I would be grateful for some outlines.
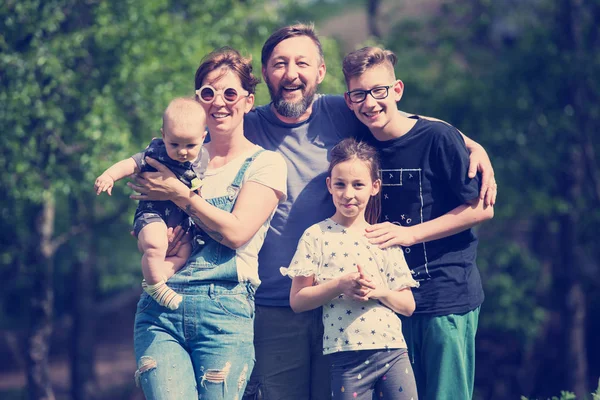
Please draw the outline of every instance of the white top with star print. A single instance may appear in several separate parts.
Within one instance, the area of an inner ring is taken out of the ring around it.
[[[413,278],[404,258],[401,248],[396,246],[386,249],[370,244],[365,237],[343,227],[329,218],[308,228],[302,236],[289,268],[281,268],[281,273],[290,277],[299,276],[314,276],[316,284],[356,271],[356,264],[361,265],[365,274],[378,286],[384,285],[393,291],[408,287],[417,287],[418,283]],[[323,318],[324,330],[323,353],[327,354],[344,351],[397,348],[406,348],[399,317],[390,309],[378,301],[359,302],[340,296],[323,305]]]

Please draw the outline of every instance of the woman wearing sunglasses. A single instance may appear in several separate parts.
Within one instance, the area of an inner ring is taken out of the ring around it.
[[[253,329],[254,311],[254,291],[260,282],[258,276],[258,252],[262,245],[272,216],[277,206],[286,196],[286,164],[281,156],[251,143],[244,135],[243,118],[253,107],[255,87],[259,80],[253,76],[250,60],[242,58],[238,52],[229,48],[223,48],[207,55],[197,70],[195,79],[196,97],[206,112],[210,141],[205,147],[211,157],[199,196],[177,180],[171,172],[156,160],[146,159],[159,172],[142,174],[131,187],[139,193],[131,198],[143,200],[171,200],[187,213],[199,228],[194,233],[192,254],[183,268],[166,283],[184,298],[177,310],[168,310],[143,293],[137,307],[134,337],[138,369],[135,376],[147,399],[228,399],[241,398],[254,365]]]

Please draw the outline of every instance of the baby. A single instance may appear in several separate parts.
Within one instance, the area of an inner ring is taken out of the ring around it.
[[[206,135],[206,117],[202,106],[191,98],[175,98],[168,106],[163,115],[162,138],[153,139],[145,150],[113,165],[95,180],[95,190],[97,194],[107,191],[110,196],[115,182],[135,173],[155,170],[144,162],[146,156],[156,159],[164,164],[183,182],[192,190],[199,190],[208,162],[208,154],[202,146]],[[145,291],[160,304],[171,309],[178,308],[182,297],[166,285],[167,280],[184,265],[191,252],[191,243],[184,243],[175,255],[167,257],[168,241],[166,228],[180,225],[186,231],[189,227],[189,217],[171,201],[140,201],[135,214],[133,227],[135,235],[138,239],[138,245],[143,253],[141,265],[144,278],[142,285]]]

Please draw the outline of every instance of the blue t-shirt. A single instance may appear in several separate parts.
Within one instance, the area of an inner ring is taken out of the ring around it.
[[[410,226],[440,217],[453,209],[478,197],[480,186],[480,177],[468,179],[469,156],[463,138],[455,128],[444,123],[418,119],[414,127],[403,136],[387,141],[377,141],[372,136],[367,140],[378,149],[381,159],[382,195],[382,220],[405,226]],[[484,297],[480,276],[476,263],[477,239],[473,230],[469,229],[448,237],[404,248],[404,255],[415,279],[420,282],[420,288],[413,289],[416,305],[415,314],[445,315],[470,311],[482,304]]]
[[[289,306],[290,279],[281,275],[279,271],[279,267],[288,267],[297,247],[298,241],[307,228],[335,214],[335,209],[326,187],[326,177],[330,159],[329,152],[340,140],[349,137],[361,137],[368,131],[365,126],[358,121],[353,113],[347,106],[342,96],[317,95],[312,106],[312,113],[306,121],[289,125],[279,120],[271,108],[270,104],[260,107],[246,115],[244,122],[244,131],[248,139],[268,150],[276,151],[284,157],[288,167],[287,200],[279,205],[272,220],[263,246],[259,254],[259,275],[262,282],[256,294],[256,303],[260,305],[275,306]]]

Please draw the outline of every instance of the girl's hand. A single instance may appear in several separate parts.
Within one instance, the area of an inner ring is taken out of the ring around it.
[[[373,289],[366,295],[367,299],[371,299],[378,300],[385,296],[387,291],[388,293],[390,289],[383,288],[385,289],[378,288],[374,288],[376,289]]]
[[[181,193],[189,191],[188,187],[177,179],[173,172],[161,163],[154,159],[146,157],[147,164],[155,168],[158,172],[144,172],[133,176],[134,183],[128,182],[129,187],[139,194],[134,194],[130,196],[131,199],[140,200],[154,200],[158,201],[171,200]]]
[[[348,298],[359,301],[368,301],[368,295],[371,290],[375,288],[375,285],[364,275],[360,266],[357,266],[357,272],[353,272],[339,277],[338,285],[342,294]]]
[[[411,233],[411,228],[405,227],[388,222],[384,222],[367,227],[365,236],[369,239],[370,243],[379,245],[380,248],[386,248],[395,245],[400,245],[406,247],[414,245],[417,241],[415,237]]]

